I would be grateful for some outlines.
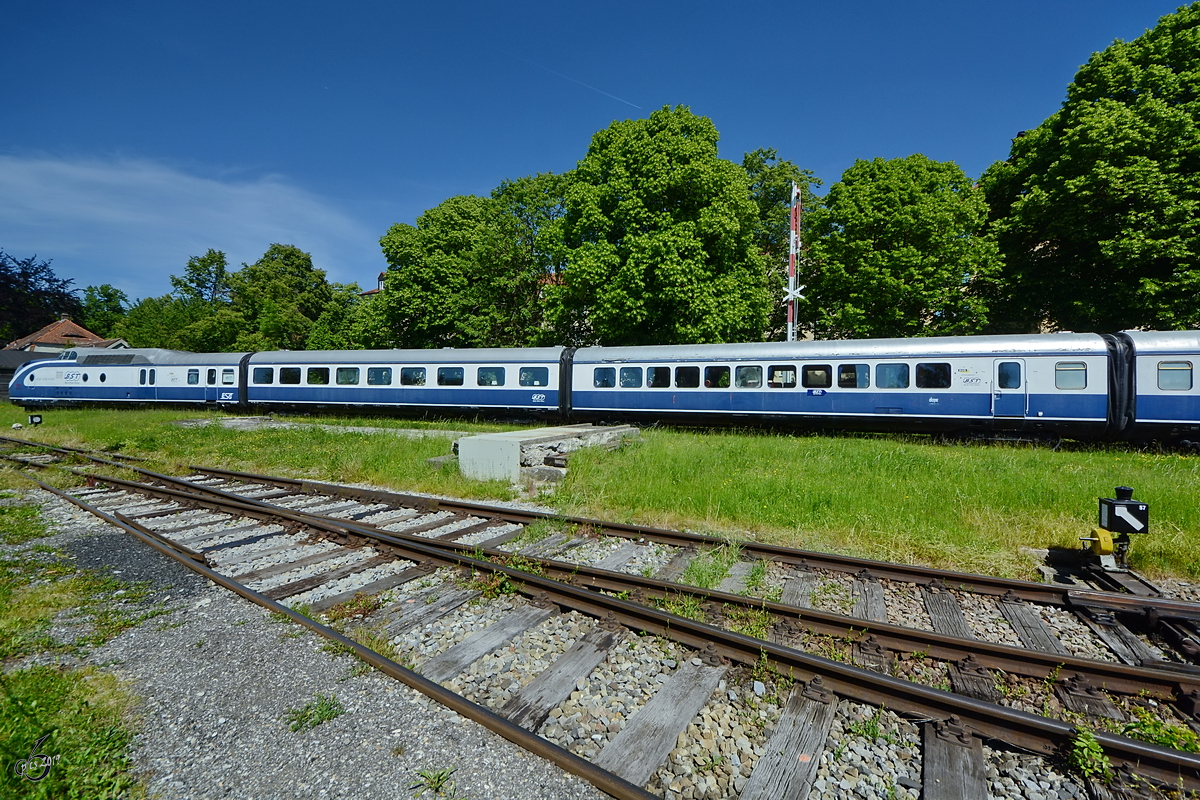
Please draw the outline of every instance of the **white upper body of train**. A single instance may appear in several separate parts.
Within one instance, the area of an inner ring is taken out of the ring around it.
[[[668,346],[259,352],[203,354],[158,349],[68,350],[58,359],[29,362],[17,370],[9,388],[12,402],[31,408],[57,405],[158,403],[271,408],[352,406],[385,409],[482,409],[532,411],[579,419],[680,419],[708,423],[786,422],[814,427],[942,432],[1007,431],[1086,438],[1200,438],[1200,391],[1193,372],[1200,349],[1200,332],[1128,332],[1113,334],[1055,334]]]

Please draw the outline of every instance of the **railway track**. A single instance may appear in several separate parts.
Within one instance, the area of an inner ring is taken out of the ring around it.
[[[1056,654],[1038,666],[1021,668],[1036,652],[936,632],[922,645],[918,631],[720,591],[703,590],[607,568],[640,561],[628,548],[661,548],[655,540],[609,542],[589,535],[529,542],[507,510],[476,518],[427,498],[410,498],[407,506],[379,493],[352,499],[325,486],[279,487],[277,478],[209,474],[190,485],[150,473],[157,486],[98,475],[108,485],[77,499],[156,547],[259,603],[279,602],[342,617],[345,631],[384,631],[408,664],[445,685],[478,716],[486,705],[539,741],[527,743],[616,796],[646,788],[673,796],[776,796],[779,785],[811,786],[840,761],[839,744],[825,745],[828,731],[860,730],[886,720],[920,772],[891,787],[902,793],[922,783],[923,796],[977,796],[984,780],[983,737],[1044,755],[1068,752],[1076,736],[1072,723],[1032,715],[1019,707],[1061,705],[1074,722],[1161,712],[1171,707],[1184,723],[1195,676],[1181,661],[1170,667],[1133,666]],[[1096,737],[1114,761],[1156,785],[1200,788],[1198,757],[1097,732]],[[616,665],[626,652],[637,653],[644,671],[664,678],[648,698],[621,694],[621,711],[595,716],[588,709],[622,685]],[[849,660],[912,677],[938,663],[964,697],[850,665]],[[446,688],[414,684],[417,675],[332,631],[365,660],[424,691],[446,693]],[[747,722],[735,736],[719,736],[709,724],[720,697],[720,714]],[[781,748],[789,754],[808,753],[809,762],[772,759],[778,735],[807,739]],[[590,567],[547,558],[556,546],[598,563]],[[545,645],[546,625],[566,625],[555,646]],[[657,553],[668,570],[679,568],[679,553]],[[655,607],[699,610],[702,622]],[[988,684],[1001,704],[974,699]],[[1061,687],[1046,683],[1050,673],[1067,678]],[[761,632],[758,639],[721,626]],[[921,590],[954,597],[953,588]],[[513,644],[533,636],[539,647]],[[1040,682],[1044,696],[1027,695]],[[389,592],[376,604],[370,592]],[[588,772],[598,767],[617,780]],[[650,724],[670,716],[674,725]],[[499,658],[509,669],[487,664]]]

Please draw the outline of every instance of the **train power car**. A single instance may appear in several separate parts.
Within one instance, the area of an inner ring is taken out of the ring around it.
[[[814,428],[957,433],[1007,433],[1110,440],[1157,439],[1192,446],[1200,437],[1200,393],[1192,369],[1200,349],[1200,332],[1130,332],[1111,334],[1054,334],[675,346],[273,352],[202,354],[156,349],[66,351],[59,359],[23,364],[10,382],[11,401],[27,408],[91,404],[162,403],[266,409],[344,407],[409,410],[480,409],[539,413],[566,419],[671,419],[708,424],[781,423]]]

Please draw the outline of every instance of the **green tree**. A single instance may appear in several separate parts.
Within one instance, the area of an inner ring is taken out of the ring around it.
[[[381,296],[377,294],[363,297],[352,307],[343,330],[351,348],[382,349],[397,346],[387,308]]]
[[[812,187],[822,185],[810,170],[802,170],[789,160],[780,160],[775,148],[763,148],[745,154],[742,164],[748,178],[751,197],[758,208],[759,225],[755,237],[756,245],[765,258],[769,270],[772,299],[772,309],[768,324],[768,339],[782,339],[786,331],[786,314],[785,295],[790,249],[790,223],[793,182],[800,187],[803,211],[807,213],[815,209],[821,201],[812,193]]]
[[[557,222],[562,212],[562,187],[568,178],[547,173],[505,182],[488,197],[454,196],[421,215],[416,226],[394,224],[379,242],[390,266],[385,278],[385,289],[377,299],[379,306],[364,313],[363,323],[379,311],[388,321],[393,347],[442,347],[520,346],[530,344],[542,331],[541,287],[556,265],[559,251]]]
[[[805,227],[808,251],[799,282],[806,285],[806,299],[798,304],[798,318],[819,338],[897,337],[973,333],[987,322],[987,306],[983,295],[1000,265],[995,242],[981,232],[987,220],[987,207],[982,193],[953,162],[936,162],[918,154],[903,159],[856,161],[831,188],[820,206],[808,215]]]
[[[138,300],[115,326],[114,335],[126,339],[132,347],[152,347],[172,349],[186,349],[181,333],[200,317],[195,307],[169,294],[159,297],[151,297]]]
[[[755,243],[759,211],[750,195],[746,172],[740,166],[717,157],[718,134],[711,121],[681,106],[657,110],[647,119],[618,121],[595,135],[566,192],[562,232],[566,263],[559,281],[546,287],[547,315],[559,341],[575,344],[697,343],[762,339],[772,302],[765,260]]]
[[[194,256],[189,259],[182,277],[171,276],[170,280],[174,288],[174,294],[184,300],[192,300],[216,306],[228,303],[230,296],[228,265],[225,253],[210,248],[204,256]]]
[[[233,346],[238,351],[249,350],[304,349],[311,327],[333,295],[324,271],[313,267],[311,256],[293,245],[272,244],[261,259],[252,264],[243,264],[242,269],[230,275],[228,281],[232,297],[232,311],[245,321]]]
[[[327,350],[362,349],[363,345],[359,344],[355,339],[352,323],[355,315],[355,310],[361,301],[357,284],[348,285],[336,284],[331,285],[331,298],[314,323],[307,339],[306,346],[307,350]]]
[[[26,336],[53,322],[63,315],[78,316],[82,307],[70,286],[74,280],[57,278],[47,260],[38,261],[36,255],[21,260],[0,249],[0,341],[6,342]]]
[[[113,337],[118,324],[125,316],[128,299],[124,292],[107,283],[99,286],[89,286],[84,289],[84,297],[81,305],[82,325],[89,330],[103,337]]]
[[[1004,293],[995,304],[997,327],[1004,330],[1060,329],[1110,331],[1125,328],[1190,328],[1200,326],[1200,125],[1200,3],[1194,3],[1160,19],[1157,26],[1131,42],[1116,41],[1104,51],[1094,54],[1076,75],[1062,108],[1038,127],[1014,138],[1009,160],[991,166],[982,179],[995,218],[994,225],[1006,263]]]

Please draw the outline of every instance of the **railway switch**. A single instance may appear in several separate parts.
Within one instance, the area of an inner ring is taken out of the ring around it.
[[[1099,498],[1099,527],[1093,529],[1091,536],[1081,538],[1085,547],[1098,559],[1100,567],[1107,571],[1128,571],[1127,556],[1131,541],[1129,535],[1149,532],[1149,512],[1147,504],[1133,499],[1133,488],[1119,485],[1115,490],[1116,498]]]

